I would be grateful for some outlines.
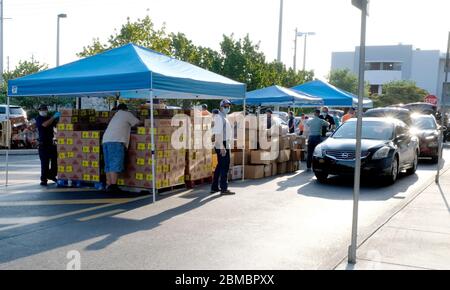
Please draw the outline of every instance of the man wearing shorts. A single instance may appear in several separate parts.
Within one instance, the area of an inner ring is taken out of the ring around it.
[[[107,186],[106,190],[109,192],[121,192],[117,184],[118,176],[124,169],[125,153],[129,145],[129,143],[131,128],[141,123],[133,114],[129,112],[127,106],[124,104],[118,104],[117,111],[111,120],[104,134],[102,141],[105,165],[105,170],[107,181]]]

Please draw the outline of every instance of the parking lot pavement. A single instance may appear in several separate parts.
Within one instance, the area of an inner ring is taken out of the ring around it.
[[[140,196],[136,194],[110,195],[86,189],[62,189],[51,186],[44,188],[37,186],[35,180],[25,176],[20,182],[6,189],[0,197],[0,269],[65,269],[68,262],[67,254],[74,250],[80,252],[82,269],[325,269],[334,268],[345,255],[350,235],[352,206],[352,181],[333,177],[328,184],[319,184],[311,173],[301,172],[260,180],[231,183],[231,189],[237,192],[236,196],[209,195],[209,185],[161,197],[154,205],[150,196]],[[415,176],[404,176],[393,186],[380,188],[375,181],[364,181],[361,192],[360,217],[360,234],[369,233],[386,220],[389,215],[432,180],[436,166],[425,162],[421,164]],[[25,156],[16,158],[17,164],[27,163]],[[450,156],[446,150],[445,159]]]

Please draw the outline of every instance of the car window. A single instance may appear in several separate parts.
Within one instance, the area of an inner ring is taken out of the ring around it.
[[[397,126],[397,136],[404,135],[408,133],[408,131],[407,127],[401,124]]]
[[[429,117],[419,117],[413,119],[413,124],[416,128],[424,130],[434,130],[438,127],[436,127],[436,123],[434,119]]]
[[[0,107],[0,114],[6,114],[6,108],[4,107]]]
[[[383,122],[371,121],[363,122],[362,131],[362,139],[385,140],[391,140],[393,136],[393,125],[389,123]],[[336,130],[332,137],[338,139],[356,139],[356,122],[346,122]]]
[[[23,113],[22,108],[20,107],[10,107],[10,114],[15,115],[22,115]]]

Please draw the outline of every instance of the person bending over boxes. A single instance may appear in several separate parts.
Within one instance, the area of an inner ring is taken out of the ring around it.
[[[136,118],[133,114],[129,112],[127,106],[124,104],[118,104],[117,111],[109,123],[107,128],[103,136],[102,142],[105,166],[105,170],[107,181],[106,192],[121,192],[117,184],[118,176],[124,169],[125,154],[129,144],[131,128],[140,124],[140,120]]]

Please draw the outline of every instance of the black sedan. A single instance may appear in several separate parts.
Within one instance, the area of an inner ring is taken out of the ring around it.
[[[403,122],[397,119],[391,118],[363,118],[362,143],[362,161],[361,172],[363,176],[380,177],[388,184],[393,184],[397,179],[399,174],[402,170],[406,170],[407,174],[414,174],[417,168],[419,152],[419,145],[418,138],[410,133],[408,126]],[[351,119],[336,130],[331,137],[316,147],[313,156],[313,170],[319,182],[326,182],[328,175],[354,175],[356,138],[356,119]]]
[[[429,115],[413,114],[412,116],[413,124],[411,130],[411,132],[419,138],[420,150],[420,157],[432,157],[432,162],[437,163],[439,156],[438,150],[439,146],[438,144],[439,140],[439,127],[433,115]]]

